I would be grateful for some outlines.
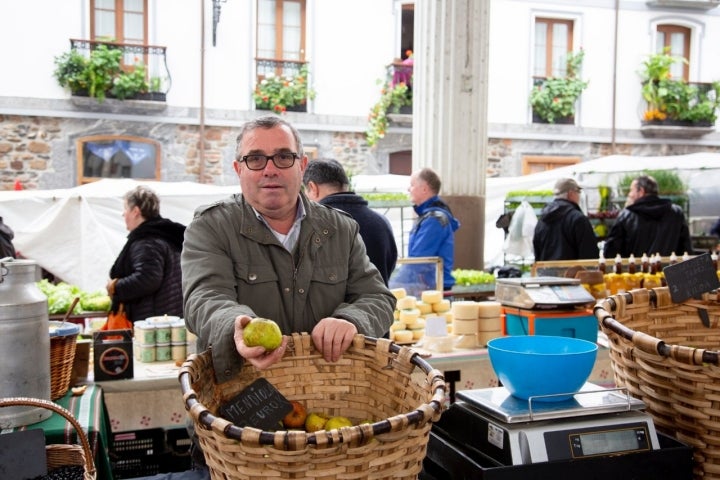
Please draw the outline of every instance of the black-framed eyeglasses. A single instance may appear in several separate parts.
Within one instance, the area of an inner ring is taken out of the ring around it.
[[[254,171],[263,170],[266,166],[269,160],[272,160],[275,166],[280,169],[286,169],[292,167],[295,161],[298,157],[298,154],[293,152],[283,152],[272,155],[253,154],[241,157],[241,161],[244,161],[249,169]]]

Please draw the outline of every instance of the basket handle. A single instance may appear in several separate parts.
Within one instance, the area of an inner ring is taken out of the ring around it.
[[[85,461],[85,471],[94,479],[96,475],[93,459],[93,454],[87,437],[80,424],[70,411],[55,403],[47,400],[25,397],[7,397],[5,398],[0,398],[0,407],[15,406],[31,406],[45,408],[61,415],[69,422],[70,422],[76,431],[84,453]]]

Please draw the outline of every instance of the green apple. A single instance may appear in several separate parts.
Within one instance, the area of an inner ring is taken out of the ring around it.
[[[327,421],[328,421],[328,417],[321,413],[312,412],[307,415],[305,422],[305,430],[310,433],[311,433],[324,429]]]
[[[354,425],[348,418],[341,416],[334,416],[327,420],[325,424],[325,430],[330,430],[337,429],[343,427],[350,427]]]
[[[243,339],[245,344],[250,347],[261,346],[269,351],[274,350],[280,346],[282,342],[282,333],[278,325],[273,320],[258,317],[251,320],[243,329]]]

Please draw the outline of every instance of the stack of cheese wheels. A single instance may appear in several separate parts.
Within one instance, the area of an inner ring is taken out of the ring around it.
[[[446,318],[447,329],[448,333],[452,333],[451,328],[452,317],[451,308],[451,303],[448,299],[444,299],[442,291],[434,290],[426,290],[421,293],[421,300],[422,304],[429,305],[430,311],[424,316],[437,316]]]
[[[501,303],[493,301],[478,302],[478,328],[477,337],[479,345],[484,347],[492,339],[502,336],[502,330]]]
[[[452,305],[452,326],[453,334],[458,337],[454,347],[461,348],[477,348],[478,316],[478,302],[470,301],[455,301]]]
[[[418,302],[416,297],[407,294],[404,288],[396,288],[391,290],[397,300],[395,312],[394,311],[395,320],[390,328],[390,339],[398,343],[406,344],[419,340],[424,335],[424,318],[421,317],[421,312],[418,306]]]

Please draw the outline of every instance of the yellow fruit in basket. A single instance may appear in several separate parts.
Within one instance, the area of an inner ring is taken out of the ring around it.
[[[257,346],[261,346],[269,351],[274,350],[280,346],[282,342],[282,333],[278,325],[273,320],[258,317],[251,320],[243,329],[243,339],[245,344],[250,347]]]
[[[321,413],[316,412],[312,412],[307,415],[305,422],[305,431],[312,433],[324,429],[328,420],[327,416]]]
[[[343,427],[349,427],[354,425],[348,418],[341,416],[334,416],[326,421],[324,429],[329,430],[337,429]]]

